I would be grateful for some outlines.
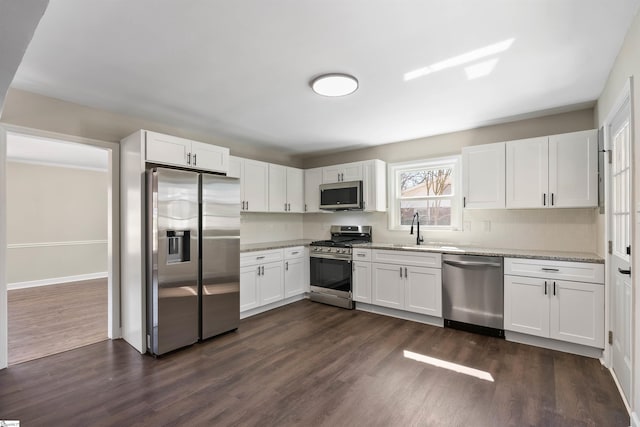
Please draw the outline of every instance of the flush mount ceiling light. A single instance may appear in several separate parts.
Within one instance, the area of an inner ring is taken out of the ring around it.
[[[348,95],[356,91],[358,87],[358,80],[351,75],[336,73],[322,75],[315,78],[311,81],[310,85],[314,92],[320,95],[331,97],[336,97]]]

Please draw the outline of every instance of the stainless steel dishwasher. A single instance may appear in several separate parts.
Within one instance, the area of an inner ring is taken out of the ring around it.
[[[443,300],[443,315],[446,327],[461,329],[500,337],[504,337],[504,327],[503,316],[504,312],[503,257],[498,257],[467,255],[454,255],[444,254],[442,258]]]

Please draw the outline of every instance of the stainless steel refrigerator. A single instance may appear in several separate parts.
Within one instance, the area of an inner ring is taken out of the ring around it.
[[[240,188],[238,179],[216,175],[157,167],[147,171],[147,335],[149,352],[159,355],[237,328],[239,323],[239,251],[240,229]]]

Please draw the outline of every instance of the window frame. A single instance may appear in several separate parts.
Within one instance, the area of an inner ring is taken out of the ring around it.
[[[444,199],[451,200],[451,225],[445,226],[440,226],[421,224],[421,230],[444,231],[458,231],[462,229],[462,182],[461,155],[456,155],[444,157],[434,158],[395,163],[388,163],[387,167],[388,185],[388,229],[395,231],[408,231],[411,225],[404,225],[400,224],[400,187],[399,189],[400,182],[399,178],[401,173],[406,171],[418,169],[431,169],[446,166],[451,166],[453,177],[451,181],[452,189],[452,194],[449,196],[426,196],[420,198],[427,200]]]

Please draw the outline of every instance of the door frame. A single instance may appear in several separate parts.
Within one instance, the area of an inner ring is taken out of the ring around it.
[[[121,338],[120,299],[120,145],[115,142],[109,142],[18,126],[0,123],[0,271],[6,272],[7,243],[6,238],[6,169],[7,133],[14,133],[36,137],[53,139],[88,145],[106,150],[108,157],[108,212],[107,216],[108,224],[107,246],[108,266],[108,339]],[[7,303],[7,289],[6,274],[0,274],[0,369],[6,368],[8,364],[8,326]]]
[[[610,189],[610,169],[609,162],[605,161],[605,213],[604,217],[605,235],[603,243],[603,252],[606,258],[605,267],[605,281],[606,285],[605,300],[605,347],[603,355],[605,365],[609,370],[614,380],[625,405],[630,414],[633,400],[634,384],[634,378],[637,367],[635,366],[633,352],[635,351],[634,340],[636,333],[635,328],[637,307],[635,306],[636,282],[632,273],[631,279],[631,321],[630,330],[632,355],[631,366],[631,395],[627,398],[624,394],[613,369],[612,351],[607,339],[608,333],[612,327],[613,301],[613,285],[610,281],[611,269],[611,260],[612,254],[608,254],[608,242],[611,237],[610,210],[612,206],[612,195]],[[632,272],[636,270],[636,253],[639,248],[636,244],[636,212],[635,187],[636,174],[635,167],[634,133],[633,121],[634,115],[633,96],[633,77],[629,77],[622,88],[601,125],[604,132],[604,149],[609,153],[612,149],[612,142],[609,128],[617,114],[627,100],[629,101],[630,115],[630,139],[629,152],[631,173],[629,190],[630,218],[630,242],[632,249],[629,262]]]

